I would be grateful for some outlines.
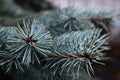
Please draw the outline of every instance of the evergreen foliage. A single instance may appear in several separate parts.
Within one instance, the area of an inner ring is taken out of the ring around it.
[[[68,8],[64,9],[50,12],[51,13],[44,14],[38,19],[33,19],[25,21],[24,19],[23,24],[17,24],[17,26],[13,27],[0,27],[0,47],[2,47],[0,53],[0,65],[3,66],[6,71],[7,72],[11,72],[12,70],[16,70],[16,71],[25,73],[27,71],[23,68],[27,68],[32,71],[34,67],[38,71],[34,74],[38,75],[41,79],[39,80],[91,80],[92,76],[95,75],[92,63],[97,63],[105,65],[100,61],[106,60],[104,52],[105,50],[109,50],[108,44],[109,40],[109,33],[107,34],[101,34],[104,28],[107,31],[109,24],[107,24],[106,23],[106,19],[108,23],[112,21],[113,16],[109,15],[105,12],[95,12],[91,10],[79,10]],[[3,48],[3,43],[5,44],[4,49]],[[98,24],[101,24],[101,27],[98,26]],[[31,69],[29,68],[32,67]]]
[[[50,19],[49,22],[50,32],[51,30],[52,35],[56,35],[54,36],[59,35],[67,32],[74,31],[83,30],[90,29],[95,27],[102,28],[108,31],[109,28],[107,27],[110,25],[110,21],[111,22],[114,15],[115,14],[109,14],[111,13],[107,11],[95,10],[87,9],[83,10],[77,9],[73,9],[69,7],[70,8],[61,9],[57,10],[54,12],[49,14],[48,20],[49,19]]]
[[[6,42],[8,34],[7,33],[7,29],[4,27],[0,27],[0,49],[5,42]]]
[[[91,75],[90,73],[94,74],[94,71],[92,67],[92,63],[96,62],[94,63],[104,64],[98,61],[100,60],[104,60],[104,53],[103,55],[102,51],[110,49],[106,46],[108,43],[108,41],[109,39],[107,34],[100,36],[101,30],[97,29],[91,29],[93,30],[89,29],[91,30],[81,31],[75,31],[74,33],[74,31],[70,33],[66,33],[56,38],[55,39],[53,42],[53,47],[57,53],[56,57],[51,58],[47,65],[45,65],[51,68],[55,69],[55,71],[56,73],[56,70],[60,69],[61,69],[59,73],[61,74],[64,73],[64,70],[68,72],[70,72],[71,68],[74,68],[75,69],[75,73],[73,74],[77,74],[79,76],[82,70],[80,69],[85,69],[90,77]],[[49,61],[49,58],[48,59]]]

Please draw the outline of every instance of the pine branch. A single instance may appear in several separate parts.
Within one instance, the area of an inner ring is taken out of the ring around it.
[[[5,43],[6,45],[7,39],[8,37],[10,33],[10,32],[8,31],[12,29],[9,27],[0,27],[0,49]]]
[[[53,42],[53,47],[57,53],[56,54],[56,55],[51,56],[46,59],[47,61],[48,59],[48,63],[46,64],[46,68],[51,67],[49,68],[55,69],[57,67],[59,68],[57,69],[61,75],[65,71],[69,72],[70,71],[72,67],[74,67],[81,70],[81,67],[83,70],[84,68],[90,77],[92,72],[93,75],[94,73],[94,71],[92,67],[92,63],[97,63],[105,65],[104,64],[104,63],[99,62],[99,60],[103,60],[105,59],[104,57],[104,53],[103,55],[102,51],[110,49],[105,45],[108,43],[108,39],[109,39],[108,35],[106,34],[102,36],[100,36],[100,34],[102,30],[96,29],[92,29],[94,30],[87,30],[82,32],[78,31],[76,32],[66,33],[56,38]],[[82,72],[78,72],[79,70],[78,71],[77,69],[75,74],[83,73]]]
[[[57,12],[50,13],[48,18],[50,19],[49,23],[50,25],[50,29],[49,29],[54,36],[59,35],[64,33],[73,31],[84,30],[93,28],[98,27],[104,29],[106,30],[104,31],[108,31],[109,29],[110,22],[111,22],[114,15],[115,14],[110,14],[110,12],[108,12],[100,10],[88,10],[84,9],[86,10],[75,9],[69,8],[65,8],[65,9],[55,11]]]
[[[86,21],[81,20],[80,13],[80,11],[78,10],[73,9],[69,8],[64,8],[66,9],[58,10],[52,14],[50,20],[51,18],[50,23],[50,28],[51,32],[55,35],[55,34],[58,35],[66,32],[73,31],[74,29],[74,31],[86,29],[92,28],[95,26],[92,24],[90,23],[92,22]]]
[[[4,51],[0,52],[1,59],[0,60],[0,65],[2,65],[3,69],[5,69],[7,74],[7,72],[12,72],[12,70],[16,70],[22,72],[24,72],[24,70],[21,63],[20,62],[15,56],[11,55],[10,56],[8,52],[2,52]]]
[[[24,72],[24,68],[23,70],[24,65],[28,67],[25,68],[30,68],[30,65],[42,66],[41,68],[40,66],[38,73],[40,73],[41,80],[90,80],[92,75],[94,75],[93,63],[97,63],[101,64],[105,64],[100,62],[106,59],[107,59],[104,55],[106,54],[102,53],[106,50],[109,50],[108,44],[109,40],[109,33],[107,34],[101,34],[104,29],[108,29],[109,22],[113,20],[112,19],[113,15],[105,12],[100,11],[71,9],[72,8],[65,8],[67,9],[58,10],[55,12],[49,12],[45,14],[43,13],[41,17],[37,17],[39,18],[39,20],[35,19],[32,19],[27,21],[23,20],[23,24],[19,24],[15,27],[10,28],[2,27],[0,30],[0,47],[2,48],[3,44],[5,44],[5,47],[2,52],[0,48],[0,66],[1,64],[5,68],[6,72],[10,72],[15,69],[19,71]],[[43,61],[43,64],[39,65],[42,61]],[[99,27],[101,29],[99,29],[95,27]],[[16,24],[16,19],[15,22]]]
[[[20,61],[22,64],[29,65],[30,63],[34,64],[36,60],[39,64],[40,62],[39,58],[43,56],[46,57],[47,57],[47,54],[50,53],[50,48],[52,44],[51,44],[52,42],[51,37],[49,33],[50,32],[46,30],[44,25],[43,25],[36,20],[33,20],[33,21],[31,24],[30,21],[26,22],[23,22],[23,26],[25,27],[21,27],[18,23],[18,26],[14,28],[14,33],[13,31],[12,35],[9,36],[8,41],[7,47],[11,48],[10,49],[10,54],[15,55],[17,59],[20,59]]]

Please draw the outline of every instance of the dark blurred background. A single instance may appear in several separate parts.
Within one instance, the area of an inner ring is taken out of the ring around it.
[[[104,9],[109,11],[111,10],[112,12],[118,14],[114,17],[113,21],[114,20],[109,27],[110,27],[110,35],[111,39],[110,44],[111,50],[107,52],[107,56],[111,58],[110,59],[106,61],[105,60],[106,66],[98,65],[99,64],[94,64],[95,71],[96,75],[96,78],[99,80],[120,80],[120,0],[0,0],[0,25],[3,26],[12,26],[16,24],[18,22],[24,18],[28,18],[34,15],[37,15],[44,11],[50,10],[54,10],[58,8],[63,8],[71,6],[74,6],[76,8],[80,8],[82,9],[87,8]],[[0,80],[12,80],[11,76],[7,75],[9,74],[4,74],[0,67]]]

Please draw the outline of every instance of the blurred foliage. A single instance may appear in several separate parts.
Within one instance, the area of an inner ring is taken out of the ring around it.
[[[51,10],[55,9],[55,6],[51,5],[53,4],[45,0],[0,0],[0,25],[6,25],[4,26],[8,25],[11,26],[16,24],[16,23],[21,21],[21,20],[33,17],[34,14],[34,17],[40,15],[41,15],[41,11],[47,10]]]

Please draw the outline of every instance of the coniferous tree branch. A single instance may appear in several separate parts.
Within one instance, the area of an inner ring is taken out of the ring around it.
[[[4,67],[2,68],[5,69],[6,73],[8,72],[12,72],[12,70],[16,70],[20,72],[24,72],[23,66],[19,60],[20,59],[18,59],[12,55],[7,54],[9,53],[5,54],[4,52],[4,56],[3,54],[0,61],[0,65]]]
[[[2,47],[5,40],[5,50],[1,51],[0,52],[0,65],[1,65],[6,68],[6,72],[9,72],[15,69],[19,71],[24,71],[23,66],[28,66],[29,69],[31,64],[33,68],[36,63],[44,63],[42,64],[37,64],[37,66],[41,66],[39,69],[40,73],[39,71],[42,80],[89,80],[91,79],[91,75],[94,75],[94,70],[92,64],[94,63],[105,64],[100,61],[107,59],[104,55],[106,54],[102,53],[106,50],[109,50],[108,44],[109,40],[109,34],[105,34],[101,35],[101,32],[105,29],[107,30],[109,21],[112,21],[112,14],[108,15],[107,13],[99,11],[87,10],[79,10],[68,8],[67,9],[57,10],[56,12],[52,11],[42,15],[39,20],[34,19],[26,21],[25,22],[24,20],[22,25],[19,24],[15,27],[10,28],[6,28],[4,27],[0,29],[0,40],[2,44],[0,42],[0,47]]]
[[[62,34],[68,32],[73,31],[84,30],[93,28],[98,27],[104,29],[106,30],[104,31],[108,31],[109,29],[110,22],[111,22],[113,17],[115,16],[114,14],[110,14],[110,12],[99,10],[89,10],[85,9],[85,10],[80,9],[66,8],[64,9],[56,10],[56,12],[52,12],[49,14],[45,16],[50,16],[47,18],[51,19],[49,21],[50,27],[49,25],[50,29],[49,29],[51,32],[53,36],[54,34],[54,36]]]
[[[4,27],[0,27],[0,48],[5,42],[6,44],[6,41],[8,36],[7,29]]]
[[[7,73],[10,69],[12,64],[15,63],[16,68],[21,64],[19,63],[26,65],[33,64],[37,61],[39,64],[40,62],[40,57],[42,56],[47,57],[47,54],[50,53],[50,49],[52,44],[51,35],[50,37],[49,31],[46,30],[44,26],[45,25],[43,25],[36,20],[32,20],[34,21],[32,23],[28,22],[23,22],[23,27],[21,27],[18,23],[18,26],[13,28],[15,29],[11,31],[13,31],[11,35],[9,35],[7,42],[7,47],[9,50],[9,55],[8,53],[7,58],[5,55],[3,59],[1,59],[1,65],[6,64],[8,65],[6,66],[9,66],[7,70]]]
[[[76,70],[76,74],[83,73],[81,72],[77,72],[79,71],[79,68],[85,69],[89,76],[91,76],[91,73],[94,74],[94,71],[92,67],[92,63],[97,63],[105,65],[104,64],[104,63],[99,62],[99,60],[103,60],[105,59],[104,57],[104,53],[103,55],[102,51],[110,49],[106,46],[108,44],[108,40],[109,38],[107,34],[106,34],[102,36],[100,36],[100,34],[102,30],[97,29],[93,29],[93,30],[79,31],[68,33],[66,33],[56,38],[53,42],[53,47],[57,53],[57,55],[50,56],[50,59],[48,56],[48,64],[47,62],[46,67],[51,67],[49,68],[55,69],[55,67],[59,67],[58,70],[58,72],[60,68],[60,72],[61,74],[65,71],[63,70],[67,70],[67,72],[69,72],[72,67],[74,67],[78,68],[78,70]],[[66,68],[67,66],[67,69]]]

